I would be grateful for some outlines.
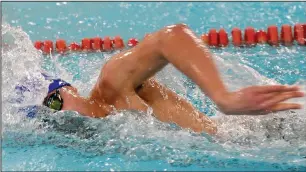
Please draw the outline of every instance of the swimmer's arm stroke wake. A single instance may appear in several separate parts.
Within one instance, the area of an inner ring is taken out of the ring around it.
[[[184,24],[177,24],[166,27],[150,35],[139,44],[130,50],[122,52],[116,55],[105,65],[101,71],[99,79],[94,89],[98,93],[102,93],[105,85],[112,88],[117,95],[121,92],[133,92],[140,85],[169,63],[173,64],[176,68],[192,79],[199,86],[203,92],[211,98],[224,113],[233,115],[242,114],[248,115],[265,114],[271,112],[292,109],[297,109],[301,108],[301,104],[291,103],[284,103],[287,99],[305,96],[300,92],[298,87],[291,87],[282,85],[256,86],[249,87],[233,92],[229,92],[225,87],[221,79],[214,63],[212,55],[202,41]]]

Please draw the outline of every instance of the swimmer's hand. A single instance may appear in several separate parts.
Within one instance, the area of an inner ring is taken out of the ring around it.
[[[242,89],[236,92],[227,93],[221,97],[217,104],[222,111],[226,114],[233,115],[257,115],[266,114],[271,112],[282,111],[292,109],[299,109],[303,107],[299,104],[295,103],[283,103],[287,100],[293,98],[302,97],[306,95],[300,91],[298,87],[292,87],[280,85],[275,85],[273,86],[253,86]]]

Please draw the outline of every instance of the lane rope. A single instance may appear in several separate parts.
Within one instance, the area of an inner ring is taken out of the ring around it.
[[[240,28],[234,27],[231,32],[231,42],[233,46],[238,47],[254,47],[258,44],[268,44],[276,47],[280,45],[289,46],[298,45],[302,46],[306,46],[306,24],[301,24],[299,23],[294,25],[293,30],[291,25],[287,24],[282,25],[279,34],[278,27],[275,25],[268,26],[267,31],[263,30],[256,30],[252,27],[246,27],[243,34]],[[80,43],[75,42],[71,42],[68,46],[65,40],[61,39],[56,40],[55,45],[52,40],[38,41],[34,41],[34,47],[39,50],[40,50],[45,54],[55,53],[80,52],[108,52],[114,50],[120,50],[125,48],[125,43],[120,36],[116,36],[113,38],[106,36],[102,39],[101,37],[89,38],[83,38]],[[211,28],[208,33],[203,33],[201,36],[202,41],[207,44],[210,48],[227,47],[229,46],[230,42],[228,35],[225,29],[221,28],[218,32],[215,28]],[[132,47],[136,46],[139,42],[137,38],[131,38],[126,42],[127,47]]]

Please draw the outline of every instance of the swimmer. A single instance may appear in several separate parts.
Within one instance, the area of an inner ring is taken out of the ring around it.
[[[205,94],[211,98],[222,112],[229,115],[250,115],[267,114],[273,112],[301,108],[301,104],[291,103],[283,102],[292,98],[303,97],[304,93],[300,91],[298,87],[292,86],[277,85],[263,86],[252,86],[233,92],[228,91],[222,81],[213,60],[213,56],[208,49],[198,37],[185,24],[178,24],[168,26],[156,32],[151,34],[136,46],[128,50],[120,52],[112,57],[102,68],[99,77],[90,94],[87,98],[79,95],[77,89],[70,84],[60,79],[53,80],[49,87],[48,93],[43,102],[44,105],[55,110],[66,110],[75,111],[83,115],[96,118],[105,117],[115,110],[123,110],[130,109],[142,111],[146,111],[150,108],[152,108],[154,116],[161,121],[175,123],[183,128],[188,128],[196,132],[205,132],[211,134],[216,133],[217,127],[215,123],[204,114],[200,112],[188,102],[166,87],[159,83],[154,79],[154,75],[168,64],[170,63],[196,83]]]

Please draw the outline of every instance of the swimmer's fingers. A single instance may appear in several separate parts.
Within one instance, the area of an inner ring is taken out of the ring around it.
[[[295,86],[291,86],[279,85],[270,85],[268,86],[260,86],[256,87],[256,91],[259,93],[264,93],[279,92],[297,91],[299,90],[299,87]]]
[[[274,97],[280,94],[281,93],[275,92],[271,92],[273,93],[269,93],[261,94],[257,95],[255,99],[254,97],[254,101],[257,103],[258,103],[258,105],[263,102],[273,98]]]
[[[279,103],[271,107],[266,110],[267,113],[272,112],[283,111],[293,109],[301,109],[302,107],[302,105],[295,103]]]
[[[269,95],[267,95],[271,97],[270,98],[265,101],[263,101],[263,102],[259,104],[259,108],[262,109],[266,109],[277,104],[287,100],[293,98],[303,97],[304,95],[304,93],[303,92],[295,91],[290,91],[292,92],[287,92],[278,94],[273,96]]]

